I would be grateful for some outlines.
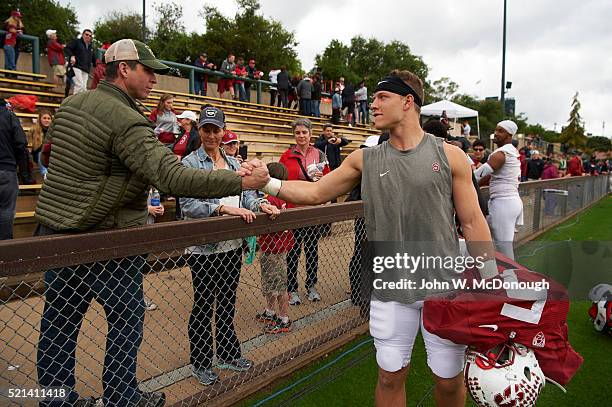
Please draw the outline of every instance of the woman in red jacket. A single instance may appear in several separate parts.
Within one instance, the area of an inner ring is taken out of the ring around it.
[[[298,118],[292,124],[292,128],[295,138],[295,145],[283,153],[279,161],[287,167],[288,173],[288,180],[302,180],[315,182],[330,171],[325,154],[321,151],[310,145],[312,134],[312,124],[308,119]],[[290,293],[289,304],[296,305],[301,303],[298,293],[297,270],[302,244],[304,244],[307,277],[305,284],[309,301],[320,301],[320,296],[316,289],[318,266],[318,241],[320,237],[319,226],[308,226],[293,230],[295,243],[287,256],[287,288]],[[296,207],[291,203],[287,203],[287,208]]]

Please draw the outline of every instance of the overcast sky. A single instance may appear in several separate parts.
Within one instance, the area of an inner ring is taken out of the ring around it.
[[[430,81],[446,76],[459,84],[459,91],[479,97],[499,96],[501,83],[503,0],[428,0],[424,1],[388,0],[365,1],[347,0],[312,0],[306,1],[260,0],[262,13],[281,22],[288,29],[294,31],[299,44],[297,50],[304,69],[311,69],[316,53],[321,53],[332,39],[338,39],[347,44],[353,36],[360,35],[386,41],[399,40],[409,45],[413,53],[421,56],[430,69]],[[612,0],[510,0],[508,6],[506,80],[512,81],[512,88],[506,96],[516,98],[517,112],[524,112],[532,123],[538,122],[550,129],[558,129],[568,121],[572,96],[577,90],[582,107],[581,112],[588,131],[596,135],[602,135],[602,122],[606,122],[605,136],[612,136],[612,25],[609,21],[612,16]],[[98,17],[113,10],[141,11],[141,1],[126,7],[126,0],[106,0],[102,2],[87,0],[59,0],[62,5],[70,4],[75,8],[82,27],[92,27]],[[204,2],[196,0],[182,0],[185,27],[190,31],[205,32],[204,21],[197,15]],[[208,4],[215,5],[224,15],[233,16],[238,8],[232,0],[208,0]],[[154,23],[153,1],[147,1],[148,25]]]

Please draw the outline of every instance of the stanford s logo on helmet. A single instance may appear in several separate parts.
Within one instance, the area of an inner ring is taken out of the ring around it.
[[[466,363],[464,371],[464,378],[467,389],[471,397],[479,407],[529,407],[534,406],[545,384],[546,379],[540,367],[533,351],[519,344],[510,343],[489,351],[485,354],[470,350],[466,351]]]

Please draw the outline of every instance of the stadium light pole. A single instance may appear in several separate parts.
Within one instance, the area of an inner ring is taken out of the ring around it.
[[[500,99],[502,108],[502,112],[505,117],[505,74],[506,40],[506,18],[507,0],[504,0],[503,15],[503,33],[502,56],[502,64],[501,87],[501,94]]]
[[[146,42],[146,0],[143,0],[142,17],[142,41],[145,42]]]

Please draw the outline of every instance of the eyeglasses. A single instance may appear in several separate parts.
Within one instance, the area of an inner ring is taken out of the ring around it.
[[[480,152],[484,151],[484,148],[475,148],[474,151],[480,151]]]
[[[85,33],[82,35],[86,37],[91,37],[92,35],[93,34]]]

